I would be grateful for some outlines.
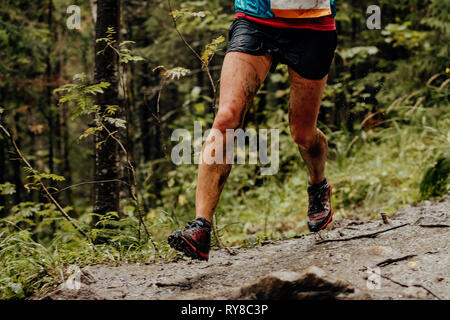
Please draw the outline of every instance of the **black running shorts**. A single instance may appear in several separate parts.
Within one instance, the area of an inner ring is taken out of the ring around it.
[[[321,79],[328,74],[331,63],[333,59],[337,43],[337,35],[336,31],[320,31],[308,29],[288,28],[278,28],[262,24],[243,18],[237,18],[232,23],[229,29],[229,40],[226,52],[236,51],[259,56],[264,55],[269,53],[273,55],[273,63],[271,71],[275,70],[278,63],[283,63],[290,67],[302,77],[316,80]]]

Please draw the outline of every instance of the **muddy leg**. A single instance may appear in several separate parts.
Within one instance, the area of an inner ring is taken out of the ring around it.
[[[303,78],[294,71],[290,69],[291,87],[289,118],[291,133],[294,140],[298,146],[302,157],[306,164],[309,174],[309,182],[313,184],[321,182],[325,176],[325,168],[328,149],[328,144],[326,136],[316,126],[322,96],[327,78],[327,76],[320,80],[311,80]]]
[[[220,139],[211,139],[204,144],[198,171],[198,178],[196,196],[196,217],[203,217],[211,222],[221,193],[230,172],[232,165],[225,162],[226,154],[225,150],[226,140],[226,130],[242,127],[247,108],[257,92],[261,84],[264,80],[270,68],[272,61],[271,55],[259,56],[255,56],[238,52],[231,52],[226,55],[222,69],[221,75],[220,88],[219,109],[213,125],[215,137]],[[205,150],[217,150],[222,147],[223,153],[223,159],[222,164],[213,163],[206,161],[206,157],[216,154],[205,154]]]

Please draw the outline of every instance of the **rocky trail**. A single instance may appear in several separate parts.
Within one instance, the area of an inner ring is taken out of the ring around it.
[[[183,260],[168,263],[140,264],[126,264],[118,266],[94,265],[82,269],[81,286],[78,290],[68,288],[67,284],[61,284],[56,291],[46,295],[43,299],[295,299],[314,298],[364,299],[450,299],[450,259],[449,254],[450,196],[440,202],[426,201],[416,206],[403,209],[388,218],[368,221],[346,219],[335,221],[331,228],[319,234],[306,234],[294,239],[268,243],[263,246],[250,249],[230,248],[233,254],[224,249],[211,251],[209,262]]]

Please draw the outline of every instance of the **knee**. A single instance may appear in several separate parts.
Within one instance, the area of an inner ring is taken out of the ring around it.
[[[240,118],[241,118],[240,113],[236,111],[231,108],[224,107],[220,109],[219,110],[214,120],[213,127],[213,128],[220,131],[220,132],[225,133],[227,129],[235,129],[239,127],[241,122],[242,122]]]
[[[314,143],[316,139],[315,135],[310,135],[300,132],[294,132],[296,133],[292,133],[292,137],[295,143],[300,147],[304,149],[309,149]]]
[[[308,132],[300,130],[293,130],[291,127],[291,131],[292,137],[295,143],[300,147],[307,150],[313,148],[315,145],[320,144],[327,145],[327,140],[325,136],[318,130],[317,129],[311,132]]]

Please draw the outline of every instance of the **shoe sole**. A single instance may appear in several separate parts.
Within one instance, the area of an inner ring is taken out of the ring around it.
[[[170,246],[174,249],[183,253],[187,256],[193,259],[204,260],[208,260],[209,256],[206,254],[197,250],[194,245],[191,244],[186,238],[182,236],[178,236],[170,235],[168,239],[168,242]]]
[[[311,227],[309,221],[308,223],[308,227],[311,233],[312,232],[317,232],[326,228],[332,221],[333,216],[334,212],[332,209],[330,213],[326,222],[326,223],[319,228],[313,228]]]
[[[331,224],[334,212],[332,208],[331,210],[331,214],[328,220],[319,230],[322,230],[326,228],[329,224],[330,222]]]

